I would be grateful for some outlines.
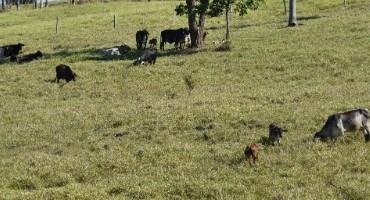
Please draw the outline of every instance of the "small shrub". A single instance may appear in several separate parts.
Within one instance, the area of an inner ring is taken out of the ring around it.
[[[222,43],[217,47],[216,48],[215,50],[218,51],[231,51],[232,48],[231,43],[230,41],[226,41]]]

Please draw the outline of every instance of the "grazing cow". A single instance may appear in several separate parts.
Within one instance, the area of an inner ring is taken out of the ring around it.
[[[75,81],[75,79],[77,76],[72,70],[70,67],[64,64],[59,64],[61,65],[56,66],[56,79],[55,79],[58,84],[59,82],[59,80],[62,79],[66,81],[67,83],[72,80]]]
[[[244,152],[246,159],[247,160],[249,161],[250,166],[252,166],[252,162],[251,162],[253,159],[253,163],[254,165],[257,159],[258,159],[258,155],[259,147],[257,144],[254,143],[249,146],[247,146]]]
[[[2,55],[0,55],[0,56],[7,57],[16,56],[21,52],[22,48],[25,45],[21,43],[16,44],[8,45],[7,45],[0,47],[2,50],[3,48]]]
[[[362,129],[366,143],[370,140],[370,125],[368,119],[370,115],[368,109],[357,109],[351,110],[346,112],[333,114],[328,117],[324,126],[321,130],[314,135],[314,138],[324,140],[330,139],[334,140],[338,137],[343,135],[346,132],[353,132]]]
[[[155,38],[153,38],[150,40],[149,41],[150,48],[156,48],[157,44],[157,39]]]
[[[11,61],[16,62],[20,64],[25,62],[29,62],[36,59],[41,58],[43,56],[42,52],[38,51],[35,53],[28,54],[21,56],[17,57],[13,56],[11,57]]]
[[[175,48],[178,49],[178,45],[180,44],[180,49],[181,49],[185,46],[185,42],[186,36],[188,36],[190,32],[189,31],[187,28],[180,28],[176,30],[174,30],[168,29],[161,32],[160,45],[160,49],[163,50],[164,50],[164,45],[166,42],[171,43],[175,43]]]
[[[271,123],[269,126],[269,140],[274,146],[276,141],[280,146],[281,142],[282,134],[283,132],[287,132],[287,130],[279,127],[274,123]]]
[[[145,29],[143,30],[137,31],[136,33],[136,37],[137,49],[139,50],[143,48],[144,46],[144,50],[146,48],[147,40],[148,40],[149,32]]]
[[[151,64],[155,64],[157,55],[157,49],[146,49],[139,58],[135,61],[134,61],[133,65],[144,64],[146,62]]]

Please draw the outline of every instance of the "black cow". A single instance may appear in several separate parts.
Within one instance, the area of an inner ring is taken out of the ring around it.
[[[2,60],[8,57],[16,57],[20,52],[21,51],[24,44],[20,43],[16,44],[1,46],[0,49],[0,61],[4,61]]]
[[[62,79],[66,81],[67,83],[72,80],[75,81],[75,79],[77,76],[71,69],[70,67],[64,64],[59,64],[61,65],[56,66],[56,82],[59,83],[59,80]]]
[[[180,28],[176,30],[174,30],[168,29],[161,32],[160,45],[160,49],[163,50],[164,50],[164,45],[166,42],[171,43],[175,43],[175,48],[178,49],[178,45],[180,44],[180,48],[183,48],[185,45],[185,40],[186,36],[190,33],[188,29],[186,28]]]
[[[20,52],[21,51],[23,46],[25,45],[21,43],[19,43],[17,44],[7,45],[0,47],[5,49],[5,53],[4,56],[6,57],[13,56],[17,56]]]
[[[134,61],[133,65],[144,64],[146,62],[150,63],[151,64],[155,64],[157,55],[157,49],[153,48],[155,49],[148,49],[144,50],[143,54],[135,61]]]
[[[15,56],[11,56],[11,61],[16,62],[20,64],[25,62],[29,62],[36,59],[41,58],[43,55],[41,51],[37,51],[36,53],[27,54],[22,56],[17,57]]]
[[[146,29],[143,30],[137,31],[136,33],[136,37],[137,49],[139,50],[143,48],[143,45],[145,50],[148,39],[149,33]]]
[[[0,63],[2,63],[6,57],[4,56],[5,52],[5,49],[0,47]]]
[[[150,48],[156,48],[157,44],[157,39],[155,38],[153,38],[150,40],[149,41]]]

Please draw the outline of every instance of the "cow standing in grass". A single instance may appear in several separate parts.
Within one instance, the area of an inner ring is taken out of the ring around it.
[[[247,146],[244,152],[246,160],[248,160],[250,165],[251,167],[252,165],[252,160],[254,165],[258,159],[259,146],[258,145],[254,143],[249,146]]]
[[[149,32],[145,29],[143,30],[137,31],[136,33],[136,37],[137,49],[139,50],[144,49],[146,48],[147,40],[148,42]]]
[[[344,135],[345,132],[353,132],[358,130],[362,130],[364,135],[365,140],[367,143],[370,139],[370,125],[368,120],[370,115],[368,109],[357,109],[341,113],[337,113],[329,116],[323,128],[318,132],[314,136],[315,139],[327,140],[328,139],[335,139],[340,136]]]
[[[58,84],[59,82],[59,80],[62,79],[66,81],[68,84],[68,82],[73,80],[74,81],[77,76],[68,65],[63,64],[59,64],[61,65],[56,66],[56,78],[55,80]]]
[[[150,40],[149,41],[150,48],[156,48],[157,44],[157,39],[155,38],[153,38]]]
[[[21,51],[24,44],[20,43],[16,44],[1,46],[0,49],[0,61],[3,61],[5,58],[10,57],[16,57]]]
[[[190,33],[188,29],[186,28],[180,28],[176,30],[174,30],[168,29],[161,32],[160,45],[160,49],[163,50],[164,50],[164,46],[166,42],[171,43],[169,44],[175,43],[175,47],[176,49],[180,48],[181,49],[185,46],[186,38]]]
[[[269,140],[272,145],[275,145],[276,141],[279,145],[281,144],[281,140],[282,138],[283,132],[287,132],[287,130],[278,126],[276,123],[271,123],[269,126]]]

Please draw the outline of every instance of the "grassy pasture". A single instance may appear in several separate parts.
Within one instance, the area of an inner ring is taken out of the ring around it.
[[[125,43],[135,48],[135,31],[147,28],[152,37],[158,36],[162,29],[186,26],[186,17],[176,17],[173,25],[173,10],[178,1],[129,2],[125,1],[79,5],[72,8],[67,5],[53,6],[42,10],[25,9],[0,13],[0,44],[25,42],[24,54],[41,50],[46,53],[43,59],[22,65],[5,63],[0,66],[0,199],[369,199],[370,171],[370,148],[360,133],[350,134],[335,143],[314,143],[311,136],[321,128],[328,114],[360,107],[370,108],[370,63],[370,9],[368,0],[352,0],[343,8],[342,1],[326,0],[321,1],[307,0],[297,1],[300,27],[288,28],[281,1],[267,1],[263,8],[244,17],[233,16],[232,29],[232,52],[215,52],[211,41],[223,39],[224,33],[224,17],[207,19],[208,34],[205,47],[196,53],[189,50],[175,52],[169,44],[153,66],[130,67],[135,52],[121,58],[104,59],[97,53],[99,49]],[[257,167],[250,168],[243,160],[243,151],[246,146],[268,135],[267,127],[272,121],[289,129],[284,137],[282,146],[262,146]],[[69,64],[79,76],[78,80],[65,85],[49,83],[55,76],[55,66],[61,63]],[[61,33],[55,34],[55,20],[58,15],[61,20]],[[187,76],[195,87],[189,92],[184,80]],[[117,15],[118,27],[113,31],[112,18]]]

